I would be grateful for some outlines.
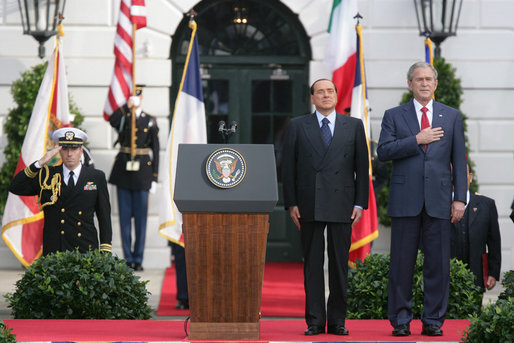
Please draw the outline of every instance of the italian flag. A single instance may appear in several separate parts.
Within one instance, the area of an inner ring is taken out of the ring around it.
[[[354,82],[357,57],[355,26],[355,19],[352,18],[358,13],[357,4],[357,0],[334,0],[328,30],[330,37],[324,62],[332,73],[332,80],[336,85],[338,93],[338,102],[336,107],[336,111],[343,114],[348,112],[351,107],[351,101]]]

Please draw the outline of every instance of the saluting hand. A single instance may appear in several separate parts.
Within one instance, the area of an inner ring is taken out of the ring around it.
[[[299,220],[301,218],[298,206],[291,206],[293,207],[289,207],[289,210],[290,216],[292,219],[295,225],[297,226],[298,230],[301,230],[301,226]]]
[[[416,136],[416,140],[418,145],[423,145],[428,144],[435,141],[439,141],[444,135],[444,131],[441,127],[433,128],[430,126],[420,131]]]
[[[361,219],[363,210],[361,208],[355,207],[354,206],[353,211],[351,216],[352,222],[351,227],[353,228],[358,222]]]
[[[59,153],[62,148],[61,146],[58,146],[53,149],[46,152],[45,154],[38,162],[41,167],[47,164],[55,155]]]

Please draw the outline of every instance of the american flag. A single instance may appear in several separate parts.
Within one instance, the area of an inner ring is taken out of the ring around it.
[[[113,76],[104,108],[104,118],[107,122],[110,115],[117,109],[126,103],[132,92],[133,78],[133,44],[134,40],[133,33],[133,25],[136,25],[136,30],[146,26],[146,13],[144,0],[121,0],[120,9],[116,33],[114,41],[114,47],[115,63]]]

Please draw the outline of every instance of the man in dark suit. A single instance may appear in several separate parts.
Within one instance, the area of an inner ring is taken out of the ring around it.
[[[15,194],[25,196],[38,195],[38,205],[44,212],[43,245],[43,256],[54,252],[72,250],[78,247],[80,252],[86,252],[91,249],[112,252],[112,235],[110,205],[106,178],[104,173],[91,167],[82,166],[80,160],[83,150],[82,146],[87,141],[87,135],[79,129],[73,128],[62,128],[54,132],[53,139],[60,144],[48,152],[39,160],[17,173],[8,190]],[[48,166],[50,161],[54,162],[57,154],[61,156],[62,164],[58,166]],[[100,246],[98,240],[98,233],[94,225],[94,216],[95,212],[98,220],[100,235]]]
[[[412,318],[412,278],[420,239],[424,256],[424,310],[421,319],[423,323],[422,334],[432,336],[442,336],[441,327],[445,318],[449,296],[450,222],[458,222],[463,214],[466,201],[466,168],[465,143],[462,117],[458,110],[434,101],[433,96],[437,86],[437,71],[429,63],[419,62],[412,65],[407,74],[408,85],[415,98],[403,105],[387,110],[384,114],[378,149],[378,157],[383,161],[392,160],[392,171],[388,207],[388,215],[392,217],[391,254],[388,291],[388,316],[393,328],[393,336],[410,336],[410,322]],[[452,184],[455,192],[452,201]],[[453,164],[453,173],[449,168]]]
[[[363,208],[368,207],[368,152],[363,124],[361,120],[336,113],[337,91],[333,82],[325,79],[315,81],[310,89],[311,101],[316,108],[314,113],[298,117],[291,120],[285,133],[282,158],[282,176],[285,208],[289,210],[291,218],[301,232],[302,249],[304,258],[304,281],[306,297],[306,320],[308,327],[304,334],[313,335],[324,333],[326,323],[328,334],[347,335],[348,331],[345,327],[347,304],[346,294],[349,250],[351,243],[351,230],[361,217]],[[325,311],[324,260],[325,247],[324,238],[325,226],[327,230],[329,267],[329,283],[330,293]]]
[[[128,266],[138,271],[144,270],[142,265],[144,252],[146,232],[149,192],[154,193],[158,177],[159,151],[158,129],[156,118],[142,111],[141,107],[143,86],[139,84],[136,88],[136,95],[130,98],[127,103],[115,111],[109,118],[110,125],[118,131],[118,139],[115,144],[120,143],[120,150],[115,159],[109,182],[117,186],[117,194],[122,245],[125,260]],[[135,140],[134,158],[131,156],[132,122],[132,109],[136,117],[134,134]],[[135,240],[132,247],[132,218],[134,218]]]
[[[495,287],[497,279],[499,281],[501,266],[501,239],[499,227],[497,209],[494,200],[482,195],[469,193],[469,186],[473,179],[473,175],[468,163],[467,170],[468,189],[467,196],[467,203],[463,218],[458,222],[452,224],[451,233],[451,258],[456,258],[466,263],[476,277],[475,284],[481,288],[484,293],[486,288],[490,290]],[[487,265],[488,277],[484,281],[484,273],[483,256],[487,251]],[[482,303],[482,296],[480,299],[480,307]]]

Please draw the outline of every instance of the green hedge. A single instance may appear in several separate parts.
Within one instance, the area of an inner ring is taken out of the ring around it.
[[[461,341],[466,343],[485,342],[495,342],[510,343],[514,342],[514,271],[510,270],[504,274],[502,281],[505,290],[500,294],[496,303],[487,306],[480,315],[474,315],[471,319],[471,325],[464,332],[464,336]]]
[[[40,258],[29,267],[23,276],[16,284],[16,292],[5,295],[9,306],[12,310],[12,316],[16,319],[151,319],[152,310],[147,304],[149,292],[145,289],[148,281],[140,281],[138,276],[134,275],[133,270],[126,266],[124,261],[108,253],[102,253],[96,250],[85,253],[74,251],[58,252]]]
[[[348,277],[348,311],[347,318],[352,319],[387,319],[387,303],[389,266],[390,258],[388,254],[370,254],[363,262],[358,259],[356,269],[350,269]],[[446,318],[451,319],[458,319],[467,318],[480,310],[479,302],[482,295],[480,290],[474,283],[475,275],[460,261],[452,258],[450,269],[450,288],[449,303]],[[417,259],[413,279],[413,290],[412,309],[414,318],[419,319],[423,310],[423,275],[422,271],[423,257],[419,252]]]

